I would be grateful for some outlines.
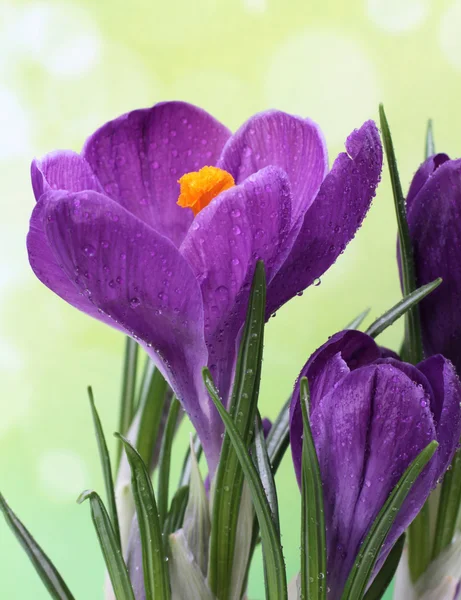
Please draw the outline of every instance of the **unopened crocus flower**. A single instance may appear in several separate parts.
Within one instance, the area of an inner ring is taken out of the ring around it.
[[[27,243],[32,268],[41,281],[71,305],[137,339],[165,375],[194,424],[203,445],[211,474],[219,458],[223,425],[203,386],[201,368],[208,364],[224,402],[228,401],[239,331],[243,326],[256,260],[263,260],[266,268],[268,316],[324,273],[333,263],[360,226],[375,193],[382,166],[382,150],[376,125],[369,121],[347,138],[346,151],[338,156],[329,172],[325,144],[319,128],[311,121],[273,110],[253,116],[234,134],[206,112],[183,102],[166,102],[149,109],[134,111],[104,125],[87,140],[80,154],[61,150],[32,163],[32,182],[37,203],[32,215]]]
[[[415,366],[391,358],[366,334],[356,331],[344,331],[335,335],[312,355],[299,376],[308,378],[310,389],[310,422],[318,456],[323,486],[327,547],[327,580],[329,600],[339,599],[360,547],[372,523],[407,467],[432,440],[437,440],[439,448],[416,482],[400,511],[380,554],[380,565],[394,543],[418,513],[429,494],[450,463],[461,435],[461,385],[451,363],[440,355],[436,355]],[[290,425],[292,455],[297,476],[300,482],[302,446],[302,424],[299,383],[293,395]]]
[[[421,302],[420,309],[424,349],[427,355],[441,353],[452,361],[460,375],[461,373],[461,186],[461,160],[450,160],[446,154],[438,154],[426,159],[414,176],[407,197],[407,215],[414,255],[417,284],[422,285],[431,281],[438,277],[442,277],[442,284]]]

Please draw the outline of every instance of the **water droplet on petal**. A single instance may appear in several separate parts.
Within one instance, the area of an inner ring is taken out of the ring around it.
[[[134,297],[130,299],[130,305],[132,309],[139,307],[139,306],[141,303],[140,299],[138,297]]]
[[[82,251],[83,249],[84,254],[90,257],[93,257],[95,254],[95,249],[92,245],[88,244],[84,246],[83,245]]]

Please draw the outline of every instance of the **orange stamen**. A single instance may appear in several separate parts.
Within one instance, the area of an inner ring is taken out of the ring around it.
[[[210,166],[206,166],[196,172],[190,172],[183,175],[178,182],[180,185],[180,195],[177,202],[178,205],[185,208],[191,208],[195,216],[213,200],[218,194],[236,185],[232,175],[226,171],[216,167]]]

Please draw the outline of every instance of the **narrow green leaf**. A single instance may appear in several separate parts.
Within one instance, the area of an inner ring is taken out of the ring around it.
[[[255,467],[251,459],[246,446],[233,420],[222,404],[217,390],[212,380],[209,370],[204,367],[203,372],[204,381],[211,398],[223,421],[228,435],[232,443],[250,489],[261,532],[265,570],[267,575],[266,584],[266,595],[269,600],[283,600],[287,598],[287,585],[284,559],[279,535],[272,516],[272,512],[263,487]]]
[[[255,428],[254,461],[272,511],[273,517],[280,534],[278,501],[274,477],[275,473],[288,443],[289,437],[288,428],[285,435],[285,424],[288,413],[284,413],[285,406],[272,426],[268,435],[268,439],[272,431],[277,432],[273,435],[271,449],[277,461],[277,464],[275,468],[272,466],[267,445],[267,440],[265,439],[260,416],[258,410],[255,422]],[[252,536],[248,564],[242,592],[246,589],[248,577],[253,555],[259,538],[259,524],[256,514],[253,519],[252,530]],[[281,457],[277,460],[278,456],[278,453]],[[287,442],[285,447],[285,438]]]
[[[289,424],[290,412],[291,396],[286,402],[276,419],[273,423],[266,440],[267,451],[272,467],[273,474],[275,475],[286,451],[289,445]]]
[[[95,404],[92,388],[88,386],[88,393],[92,415],[98,448],[105,486],[108,509],[117,542],[121,546],[120,530],[119,526],[112,471],[111,462],[103,429]]]
[[[132,489],[135,502],[139,526],[142,550],[145,593],[146,600],[168,600],[170,593],[169,575],[164,550],[162,531],[156,501],[147,467],[139,454],[127,439],[116,433],[123,443],[132,472]]]
[[[163,526],[168,510],[169,488],[169,484],[171,461],[171,455],[172,447],[180,406],[179,401],[175,396],[171,403],[163,438],[160,454],[158,469],[158,513],[161,525]]]
[[[412,582],[415,583],[426,570],[431,560],[432,551],[430,521],[430,507],[427,500],[424,506],[410,525],[408,529],[408,563]]]
[[[390,552],[378,574],[365,594],[363,600],[381,600],[389,586],[395,574],[401,558],[405,542],[405,534],[403,534],[397,541]]]
[[[139,419],[139,427],[135,446],[146,465],[150,466],[157,440],[159,439],[162,418],[167,400],[171,392],[166,381],[161,373],[150,359],[148,359],[145,368],[141,384],[136,418]]]
[[[190,444],[185,455],[181,472],[179,483],[179,487],[185,486],[189,485],[190,480],[192,463],[191,447]],[[193,443],[192,448],[197,461],[199,463],[203,450],[200,440],[196,433],[193,437]]]
[[[59,573],[51,561],[26,528],[9,506],[0,492],[0,508],[8,525],[18,541],[28,556],[36,571],[51,596],[55,600],[74,600],[74,597]]]
[[[206,577],[210,531],[210,523],[209,504],[204,484],[192,446],[192,438],[190,444],[191,450],[192,464],[189,495],[189,499],[184,517],[183,529],[186,536],[187,542],[196,562],[201,569],[204,576]]]
[[[445,474],[441,488],[438,509],[434,541],[434,545],[432,555],[432,560],[436,559],[442,551],[450,545],[454,536],[461,504],[461,450],[457,450],[450,467]]]
[[[309,395],[308,379],[303,377],[300,382],[300,401],[302,410],[303,426],[302,467],[302,507],[301,530],[301,597],[311,600],[325,600],[327,591],[327,576],[326,563],[327,559],[323,493],[322,483],[317,455],[308,417]]]
[[[126,340],[125,349],[120,406],[119,426],[119,430],[122,434],[126,435],[134,417],[135,411],[135,395],[138,351],[138,345],[136,341],[127,336]],[[116,464],[119,466],[122,448],[120,442],[117,447],[117,457]]]
[[[363,597],[369,580],[381,549],[405,499],[406,499],[418,477],[437,449],[438,443],[434,440],[426,446],[408,467],[391,493],[377,516],[360,548],[359,553],[350,572],[342,595],[340,600],[356,600]]]
[[[91,490],[87,490],[82,493],[77,501],[79,504],[89,499],[92,518],[99,541],[116,599],[119,600],[135,600],[133,591],[125,562],[124,562],[121,549],[118,543],[108,514],[101,499],[97,493]]]
[[[211,590],[220,600],[228,598],[232,585],[232,572],[237,528],[244,476],[239,460],[229,436],[225,433],[218,467],[213,484],[214,489],[208,578]],[[260,260],[256,265],[244,329],[238,355],[229,412],[247,449],[251,446],[260,382],[264,332],[266,296],[266,286],[264,265]]]
[[[442,280],[441,278],[437,278],[437,279],[417,289],[405,297],[369,326],[369,328],[365,332],[372,337],[376,337],[413,307],[434,290],[441,284]]]
[[[432,119],[429,119],[427,125],[426,137],[425,146],[425,160],[431,156],[432,156],[436,153],[435,146],[433,131],[433,124]]]
[[[272,425],[266,440],[265,439],[269,461],[271,465],[272,474],[274,477],[289,445],[289,417],[291,400],[291,396],[285,404]],[[252,540],[248,570],[259,538],[259,527],[257,518],[255,516],[253,526]]]
[[[401,186],[392,139],[387,119],[381,103],[379,110],[383,142],[386,153],[392,186],[399,236],[401,259],[402,284],[404,296],[411,294],[416,288],[416,281],[411,240],[406,215],[405,201]],[[407,349],[409,361],[416,365],[421,360],[423,355],[418,305],[414,305],[406,314],[407,338]]]
[[[179,488],[174,495],[172,499],[170,509],[165,520],[163,531],[165,539],[171,534],[182,528],[186,508],[188,503],[189,493],[189,486],[187,485]]]
[[[416,289],[416,280],[411,239],[407,220],[406,209],[398,172],[396,159],[389,127],[382,104],[380,107],[380,116],[382,133],[392,184],[399,236],[400,254],[403,294],[407,296]],[[413,581],[424,571],[429,563],[431,554],[431,533],[429,521],[429,509],[425,505],[410,526],[408,531],[409,539],[409,559],[410,571]],[[418,305],[414,305],[406,314],[406,333],[404,345],[405,360],[413,364],[419,363],[423,357],[421,330]]]
[[[253,453],[255,465],[266,494],[267,499],[271,508],[273,519],[279,533],[280,533],[279,513],[277,493],[272,469],[269,458],[260,415],[258,410],[255,421],[255,432],[254,451]]]
[[[361,324],[366,317],[369,313],[370,312],[370,308],[368,308],[361,313],[352,321],[344,328],[351,330],[358,329]]]

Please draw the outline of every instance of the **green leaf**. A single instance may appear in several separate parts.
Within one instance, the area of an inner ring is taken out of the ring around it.
[[[161,525],[163,526],[168,510],[169,488],[169,483],[171,460],[171,456],[172,446],[180,408],[180,404],[178,399],[174,397],[171,403],[163,438],[160,454],[158,469],[158,513]]]
[[[370,308],[368,308],[361,313],[352,321],[345,327],[345,329],[352,330],[358,329],[361,324],[366,317],[369,313],[370,312]]]
[[[405,202],[401,186],[393,144],[389,127],[383,106],[381,104],[379,109],[383,141],[388,163],[392,186],[398,227],[401,258],[401,266],[403,294],[408,297],[416,288],[416,281],[412,245],[407,220]],[[421,361],[423,355],[420,323],[418,306],[416,305],[406,312],[407,340],[407,350],[410,363],[416,364]]]
[[[232,583],[232,570],[235,548],[236,533],[244,478],[241,465],[229,436],[225,433],[218,467],[213,484],[214,493],[212,499],[213,506],[208,579],[212,592],[221,600],[228,598]],[[260,260],[256,265],[244,329],[238,355],[229,412],[246,448],[249,449],[252,441],[254,422],[257,407],[261,370],[265,317],[266,286],[264,265]]]
[[[300,382],[300,401],[302,410],[303,426],[302,467],[302,507],[301,530],[301,597],[311,600],[325,600],[327,591],[327,572],[326,563],[327,559],[323,491],[320,469],[308,415],[309,397],[309,390],[307,377],[303,377]]]
[[[165,520],[163,531],[166,538],[172,533],[173,533],[181,528],[183,524],[185,512],[188,503],[189,493],[189,486],[187,485],[179,488],[174,495],[172,499],[170,509]]]
[[[211,527],[207,494],[205,488],[193,448],[192,438],[190,442],[192,464],[188,505],[184,516],[183,529],[186,536],[187,542],[196,562],[201,569],[206,578],[207,570],[208,552],[210,532]]]
[[[406,499],[419,475],[432,457],[439,444],[434,440],[426,446],[408,467],[391,493],[371,526],[365,539],[360,548],[358,555],[350,572],[342,595],[340,600],[357,600],[363,597],[366,591],[367,585],[379,555],[381,549],[405,499]]]
[[[270,429],[266,442],[267,453],[271,466],[272,474],[274,477],[289,445],[289,420],[291,396],[286,402]],[[248,569],[251,563],[253,554],[257,544],[259,536],[259,524],[255,516],[253,525],[252,546],[251,544],[250,559]]]
[[[277,493],[273,473],[268,454],[261,418],[258,410],[255,421],[255,433],[254,450],[253,454],[256,467],[267,497],[277,529],[280,533],[279,513]]]
[[[412,246],[407,219],[405,203],[400,182],[392,140],[388,123],[382,105],[380,105],[380,116],[382,133],[391,179],[397,220],[399,237],[403,294],[408,297],[416,288],[416,280]],[[411,576],[414,582],[426,568],[430,561],[431,549],[431,536],[429,518],[429,509],[426,505],[411,524],[408,531],[409,539],[409,562]],[[405,360],[413,364],[419,363],[423,357],[421,330],[418,305],[414,305],[406,314],[406,333],[404,345]]]
[[[397,541],[390,552],[382,567],[364,596],[363,600],[381,600],[389,586],[395,574],[401,558],[405,542],[405,534],[403,534]]]
[[[276,419],[273,423],[266,440],[267,451],[272,467],[272,472],[275,475],[286,451],[289,445],[289,426],[290,412],[291,396],[285,403],[282,409]]]
[[[104,433],[98,413],[95,405],[93,393],[91,386],[88,386],[88,393],[92,415],[97,443],[103,475],[106,493],[106,497],[108,505],[111,521],[118,544],[121,546],[120,530],[119,526],[112,471],[110,458]]]
[[[412,582],[415,583],[426,570],[431,560],[432,549],[430,523],[430,507],[427,500],[424,506],[410,525],[408,529],[408,561],[410,574]]]
[[[417,289],[401,300],[368,327],[366,333],[372,337],[376,337],[413,307],[434,290],[441,284],[442,280],[441,278],[437,278],[437,279]]]
[[[119,434],[115,434],[123,442],[132,473],[132,489],[135,502],[139,526],[142,550],[145,593],[146,600],[161,600],[170,598],[170,591],[169,576],[164,549],[161,524],[159,519],[159,515],[150,477],[146,466],[141,457],[128,440]]]
[[[429,119],[427,125],[426,137],[425,148],[425,160],[436,153],[433,132],[433,124],[432,119]]]
[[[97,493],[91,490],[86,490],[80,496],[77,501],[79,504],[89,499],[92,518],[99,541],[116,599],[119,600],[135,600],[126,565],[123,559],[121,549],[118,543],[108,514],[101,499]]]
[[[222,404],[217,390],[212,380],[209,370],[204,367],[203,372],[204,381],[211,398],[223,421],[228,435],[232,443],[244,473],[245,479],[250,488],[254,507],[257,515],[261,533],[264,563],[267,576],[266,581],[266,595],[269,600],[283,600],[287,598],[287,585],[284,559],[279,535],[272,516],[272,512],[263,487],[255,467],[248,453],[248,449],[231,417]]]
[[[55,600],[74,600],[74,597],[59,573],[51,561],[34,539],[30,533],[8,505],[2,494],[0,492],[0,508],[8,525],[14,534],[16,538],[28,556],[36,571],[51,596]]]
[[[161,372],[157,369],[152,361],[148,358],[145,368],[141,384],[136,419],[139,419],[139,428],[137,433],[135,446],[146,465],[151,465],[153,455],[156,443],[160,436],[160,432],[165,405],[170,393],[169,387]]]
[[[188,449],[184,458],[183,464],[180,477],[179,483],[179,487],[185,486],[189,485],[190,480],[192,463],[191,446],[189,445]],[[193,437],[193,443],[192,448],[197,461],[199,463],[203,450],[200,440],[196,433]]]
[[[290,396],[270,428],[265,444],[272,478],[274,477],[289,445],[289,417],[291,398]],[[247,569],[246,579],[248,579],[249,570],[254,552],[259,538],[259,525],[256,515],[253,521],[252,538],[249,563]],[[275,503],[271,503],[271,508],[275,507]]]
[[[123,373],[121,398],[120,403],[119,430],[122,434],[126,435],[133,419],[135,412],[135,399],[136,381],[138,350],[138,345],[136,341],[127,336],[125,348]],[[116,464],[119,466],[122,448],[120,442],[117,447],[117,457]]]
[[[461,504],[461,450],[457,450],[450,467],[445,474],[441,488],[435,532],[432,560],[436,559],[442,551],[450,545],[454,536]]]

